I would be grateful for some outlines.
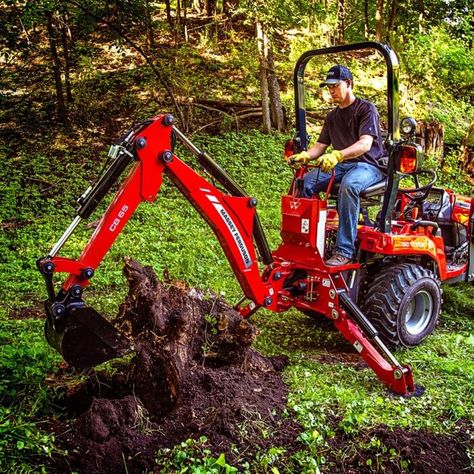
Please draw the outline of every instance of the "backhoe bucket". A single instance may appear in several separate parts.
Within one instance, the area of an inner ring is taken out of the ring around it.
[[[108,360],[122,356],[131,350],[130,342],[113,326],[93,308],[86,306],[78,306],[67,309],[64,321],[64,329],[56,331],[47,317],[45,332],[46,338],[49,344],[61,353],[65,361],[74,367],[80,369],[93,367]]]

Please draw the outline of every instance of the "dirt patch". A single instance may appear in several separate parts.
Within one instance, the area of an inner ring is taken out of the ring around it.
[[[359,433],[356,440],[340,434],[330,440],[328,457],[331,467],[330,471],[349,474],[382,472],[388,474],[412,473],[421,474],[448,474],[461,473],[470,474],[474,473],[474,469],[470,468],[470,462],[467,452],[467,447],[472,441],[467,430],[462,429],[455,435],[447,435],[435,434],[421,430],[410,431],[399,428],[390,429],[384,425],[363,433]]]
[[[235,452],[239,453],[238,462],[251,461],[257,451],[281,445],[291,454],[302,447],[297,440],[300,425],[282,416],[287,400],[288,390],[279,373],[286,364],[285,358],[265,358],[251,347],[256,335],[254,326],[242,318],[223,301],[195,290],[166,285],[158,281],[152,269],[128,260],[124,269],[130,289],[116,322],[134,341],[136,354],[130,363],[119,366],[113,375],[93,372],[86,382],[68,391],[65,400],[68,416],[63,425],[54,427],[58,443],[70,453],[66,464],[62,460],[50,468],[63,472],[72,470],[90,473],[132,473],[147,472],[155,468],[156,451],[160,448],[170,448],[189,438],[208,437],[206,447],[216,454],[224,452],[229,463],[236,462]]]
[[[8,315],[9,319],[25,320],[26,319],[40,319],[44,318],[44,305],[40,304],[34,306],[17,310],[10,311]]]
[[[369,369],[368,365],[363,359],[362,361],[359,354],[355,352],[338,352],[334,353],[326,352],[315,355],[315,359],[319,362],[325,364],[341,364],[354,367],[356,370],[360,370]]]
[[[254,326],[242,318],[222,300],[181,284],[177,286],[159,282],[151,269],[128,259],[124,270],[130,289],[116,322],[135,343],[135,356],[128,362],[116,363],[112,372],[90,371],[84,383],[71,385],[71,368],[63,368],[52,382],[56,387],[65,386],[65,415],[62,421],[50,425],[59,446],[68,451],[69,457],[55,460],[47,472],[112,473],[126,473],[158,472],[162,470],[155,456],[160,448],[172,448],[185,440],[206,437],[205,447],[215,456],[223,452],[229,464],[238,465],[254,461],[257,452],[280,446],[286,449],[285,456],[272,466],[287,472],[290,454],[306,448],[296,440],[302,428],[294,421],[282,415],[286,407],[288,392],[280,373],[288,362],[285,357],[265,358],[251,347],[257,334]],[[471,427],[466,424],[458,427],[455,434],[449,436],[382,426],[350,436],[335,428],[336,434],[318,454],[325,457],[326,463],[320,467],[323,472],[358,473],[403,473],[432,474],[473,473],[467,453]],[[320,355],[320,361],[326,363],[341,363],[341,353],[329,353]],[[342,363],[358,366],[353,353],[343,353]],[[329,418],[329,423],[336,428],[340,420]]]

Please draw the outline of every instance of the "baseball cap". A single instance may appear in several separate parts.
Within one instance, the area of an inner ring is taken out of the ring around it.
[[[351,82],[353,78],[350,71],[347,67],[340,65],[336,65],[331,67],[327,73],[326,79],[324,82],[320,83],[320,87],[323,87],[327,85],[333,85],[338,83],[344,80],[351,80]]]

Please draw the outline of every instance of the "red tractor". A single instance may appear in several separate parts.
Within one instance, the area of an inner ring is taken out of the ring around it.
[[[304,71],[309,60],[318,55],[373,49],[381,53],[387,66],[388,131],[385,143],[388,153],[386,179],[366,190],[362,196],[365,204],[383,203],[377,219],[371,220],[365,209],[358,233],[358,261],[343,267],[327,267],[323,258],[331,249],[331,243],[337,224],[337,212],[330,199],[337,196],[337,188],[329,189],[324,197],[300,198],[299,183],[308,167],[303,167],[296,172],[288,194],[282,197],[281,245],[271,252],[256,212],[257,200],[250,196],[204,151],[199,150],[175,127],[172,115],[159,115],[133,128],[109,152],[112,162],[96,183],[80,197],[76,217],[48,255],[38,260],[37,265],[45,279],[48,293],[46,304],[46,336],[49,343],[60,351],[66,361],[79,368],[93,366],[128,352],[130,342],[105,319],[83,301],[83,290],[88,285],[101,261],[141,201],[153,202],[157,198],[164,174],[172,181],[212,228],[245,294],[235,307],[245,319],[261,307],[277,313],[294,307],[305,313],[329,319],[375,372],[381,381],[400,394],[412,394],[415,388],[410,367],[399,363],[387,346],[415,346],[434,330],[439,317],[441,301],[440,281],[473,280],[472,222],[473,200],[433,187],[436,177],[435,172],[419,170],[422,153],[414,140],[414,121],[409,119],[402,122],[405,139],[400,137],[398,110],[398,63],[396,55],[386,44],[366,43],[313,50],[302,55],[295,67],[296,134],[286,151],[287,155],[307,149],[306,116],[304,105]],[[82,219],[88,219],[107,192],[129,166],[128,174],[79,258],[73,259],[58,256],[59,251]],[[195,156],[205,171],[220,183],[221,191],[172,153],[175,139],[180,140]],[[55,290],[53,275],[60,272],[69,274],[59,291]],[[408,176],[413,178],[416,187],[400,190],[399,181]],[[430,181],[420,186],[418,179],[423,173]]]

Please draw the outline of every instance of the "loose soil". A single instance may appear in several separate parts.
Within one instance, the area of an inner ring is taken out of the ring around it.
[[[329,442],[328,461],[335,468],[332,472],[348,474],[363,473],[375,473],[396,474],[403,473],[426,474],[473,474],[474,470],[471,466],[467,451],[468,444],[472,445],[472,437],[469,433],[472,428],[472,423],[464,422],[465,426],[459,426],[456,436],[435,434],[422,430],[409,431],[401,428],[391,429],[385,426],[381,426],[366,432],[357,434],[356,439],[348,437],[341,433],[336,434]]]
[[[84,383],[71,385],[71,379],[78,379],[72,368],[66,367],[56,377],[56,385],[65,386],[65,417],[52,426],[58,445],[69,452],[68,457],[55,460],[48,468],[48,472],[115,473],[165,472],[155,456],[160,448],[172,448],[185,440],[206,437],[205,447],[215,456],[224,453],[229,464],[237,465],[254,460],[256,453],[275,446],[287,449],[283,463],[295,452],[305,448],[297,439],[302,429],[295,421],[283,415],[287,401],[288,389],[281,377],[281,371],[289,361],[284,357],[266,358],[251,347],[256,335],[255,327],[242,318],[221,299],[182,284],[178,286],[161,283],[150,268],[128,259],[124,271],[129,283],[129,294],[121,307],[115,323],[135,344],[135,354],[131,360],[114,364],[112,372],[90,370]],[[460,426],[455,436],[437,435],[424,431],[412,431],[382,426],[349,437],[338,429],[338,419],[331,422],[336,434],[320,452],[326,459],[321,472],[364,473],[371,472],[433,474],[473,473],[467,453],[470,426]],[[320,359],[324,363],[333,363],[340,352],[334,352]],[[275,464],[284,472],[288,472],[288,466]],[[356,360],[348,356],[347,364],[357,364]]]
[[[189,438],[207,437],[206,447],[216,454],[225,453],[228,463],[251,461],[257,451],[264,451],[273,446],[283,446],[290,454],[304,447],[296,439],[302,428],[294,421],[282,416],[287,401],[288,389],[281,377],[281,371],[288,361],[284,357],[266,358],[251,347],[256,335],[256,329],[220,299],[196,290],[159,283],[151,267],[144,267],[128,259],[124,270],[130,286],[129,294],[121,308],[116,323],[134,342],[136,354],[131,361],[116,367],[113,374],[92,372],[85,383],[68,390],[65,401],[68,419],[54,427],[58,443],[69,452],[67,464],[60,460],[51,468],[58,472],[77,471],[83,473],[140,473],[157,469],[155,463],[158,448],[170,448]]]

